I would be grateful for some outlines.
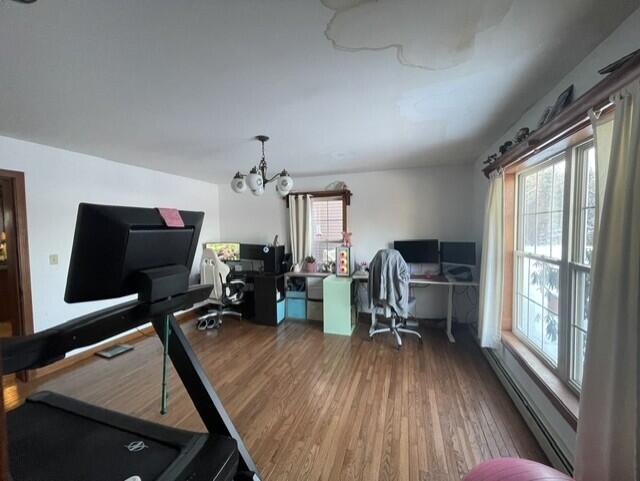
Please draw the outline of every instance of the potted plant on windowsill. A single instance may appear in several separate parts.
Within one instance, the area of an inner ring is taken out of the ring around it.
[[[312,273],[317,272],[317,266],[316,259],[312,256],[306,256],[304,260],[303,269],[305,272]]]

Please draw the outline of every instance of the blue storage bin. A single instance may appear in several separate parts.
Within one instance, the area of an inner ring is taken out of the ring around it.
[[[286,291],[286,297],[289,298],[302,298],[302,299],[306,298],[306,292],[304,291],[295,291],[290,290]]]
[[[276,319],[278,324],[279,324],[284,320],[285,316],[285,300],[283,299],[276,303],[277,307],[277,314]]]
[[[287,318],[296,319],[306,319],[306,300],[297,298],[286,298],[286,314]]]

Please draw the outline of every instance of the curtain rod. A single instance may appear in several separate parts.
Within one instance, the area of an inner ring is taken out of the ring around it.
[[[289,208],[289,197],[293,195],[309,195],[312,197],[343,197],[346,205],[350,205],[350,201],[352,193],[348,188],[343,190],[335,190],[313,191],[306,191],[292,192],[287,195],[284,199],[286,203],[286,207]]]
[[[590,109],[603,111],[611,106],[610,97],[616,93],[634,80],[640,78],[640,51],[631,56],[619,69],[610,74],[577,99],[561,112],[556,117],[533,133],[528,139],[517,145],[494,162],[483,169],[483,173],[488,177],[490,173],[498,169],[519,164],[539,151],[561,140],[586,127],[590,123],[588,113]]]

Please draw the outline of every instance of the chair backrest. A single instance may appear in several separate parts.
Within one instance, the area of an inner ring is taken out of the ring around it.
[[[205,249],[203,253],[201,267],[201,284],[213,284],[214,287],[210,296],[211,299],[218,300],[223,299],[224,289],[230,270],[229,266],[222,262],[217,255],[212,249]]]
[[[410,277],[408,266],[399,252],[393,249],[381,249],[376,254],[370,264],[368,284],[368,290],[370,306],[373,307],[378,306],[386,309],[406,306],[408,299],[408,290]]]

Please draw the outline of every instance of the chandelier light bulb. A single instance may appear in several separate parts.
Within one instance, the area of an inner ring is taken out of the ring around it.
[[[237,193],[241,193],[245,191],[247,187],[246,181],[245,180],[243,176],[238,172],[234,177],[231,182],[231,186],[233,191]]]

